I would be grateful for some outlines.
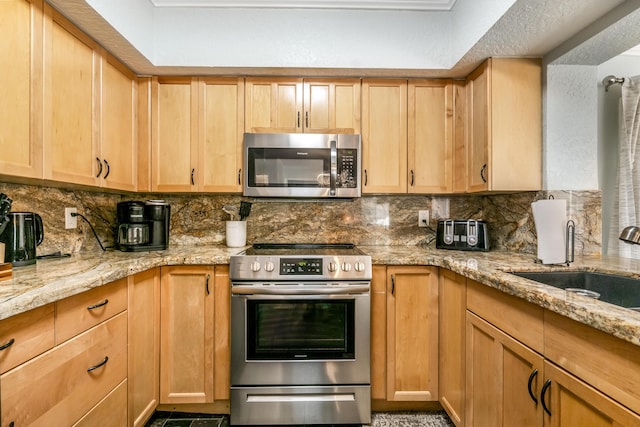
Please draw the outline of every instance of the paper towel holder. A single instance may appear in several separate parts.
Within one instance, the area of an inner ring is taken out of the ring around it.
[[[568,220],[566,226],[566,243],[565,262],[568,267],[574,261],[575,255],[575,222],[572,220]],[[640,245],[640,228],[638,228],[638,242]],[[534,263],[543,263],[541,259],[536,259]]]
[[[619,239],[628,243],[636,244],[640,244],[640,227],[636,226],[627,226],[622,230],[620,234]]]

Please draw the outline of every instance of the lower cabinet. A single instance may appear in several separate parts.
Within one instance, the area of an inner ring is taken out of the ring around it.
[[[467,311],[466,350],[466,392],[467,396],[466,417],[467,425],[472,426],[502,427],[519,426],[540,426],[542,422],[542,407],[539,403],[540,382],[543,374],[543,357],[472,313]]]
[[[438,268],[419,266],[386,266],[386,274],[382,274],[382,266],[374,266],[374,279],[372,285],[372,398],[385,400],[391,402],[417,402],[438,401]],[[385,313],[380,313],[377,309],[383,306],[379,298],[386,298]],[[385,278],[384,293],[378,283]],[[380,368],[381,364],[386,367],[386,372],[381,372]],[[387,319],[381,323],[381,315]],[[384,341],[384,353],[380,347]],[[387,386],[381,385],[382,380]],[[386,390],[383,396],[381,390]]]
[[[128,357],[128,425],[136,427],[143,426],[152,415],[159,403],[160,323],[160,268],[155,268],[128,277],[129,284],[128,291],[129,320],[128,335],[129,342]]]
[[[160,403],[213,403],[214,319],[214,266],[168,266],[161,268],[161,325],[160,380]]]
[[[123,312],[29,361],[7,372],[0,377],[1,417],[3,426],[31,426],[71,425],[79,420],[127,378],[127,313]],[[120,402],[115,410],[126,414],[126,400]]]
[[[466,278],[449,270],[440,269],[439,294],[439,400],[453,422],[458,427],[462,427],[464,423],[465,399],[465,333],[466,311]]]
[[[229,370],[230,364],[230,294],[227,265],[215,266],[173,266],[161,267],[160,360],[160,404],[207,404],[229,400],[230,386]],[[217,411],[225,411],[225,406],[216,407]]]

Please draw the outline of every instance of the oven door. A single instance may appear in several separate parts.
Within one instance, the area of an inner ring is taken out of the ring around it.
[[[370,384],[370,339],[370,301],[369,290],[360,294],[330,295],[294,295],[238,294],[232,288],[231,309],[232,322],[231,351],[231,385],[271,385],[286,386],[295,385]]]

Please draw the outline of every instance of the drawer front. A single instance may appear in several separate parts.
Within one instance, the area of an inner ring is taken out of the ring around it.
[[[17,426],[31,426],[71,425],[78,420],[127,377],[127,318],[126,311],[59,346],[6,373],[0,377],[0,402],[2,426],[8,426],[12,421]]]
[[[127,279],[126,278],[111,283],[65,299],[56,303],[56,320],[55,324],[56,334],[56,344],[59,344],[111,317],[121,312],[127,308]]]
[[[54,303],[0,321],[0,374],[1,374],[52,348],[54,344]]]
[[[544,345],[543,326],[544,309],[515,296],[509,295],[496,289],[486,286],[472,280],[467,280],[467,309],[536,351],[542,354]]]
[[[94,407],[79,421],[72,427],[121,427],[127,425],[127,381],[125,380],[119,385],[101,401]]]

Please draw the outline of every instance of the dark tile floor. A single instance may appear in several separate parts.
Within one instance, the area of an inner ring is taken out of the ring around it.
[[[157,411],[146,424],[145,427],[229,427],[229,418],[225,415],[215,415],[205,414],[187,413],[169,412]]]
[[[436,412],[407,412],[385,413],[373,413],[370,427],[453,427],[453,424],[444,411]],[[217,415],[186,413],[176,413],[159,411],[155,413],[147,423],[145,427],[229,427],[229,417],[226,415]],[[327,427],[346,427],[344,426],[324,426]]]

